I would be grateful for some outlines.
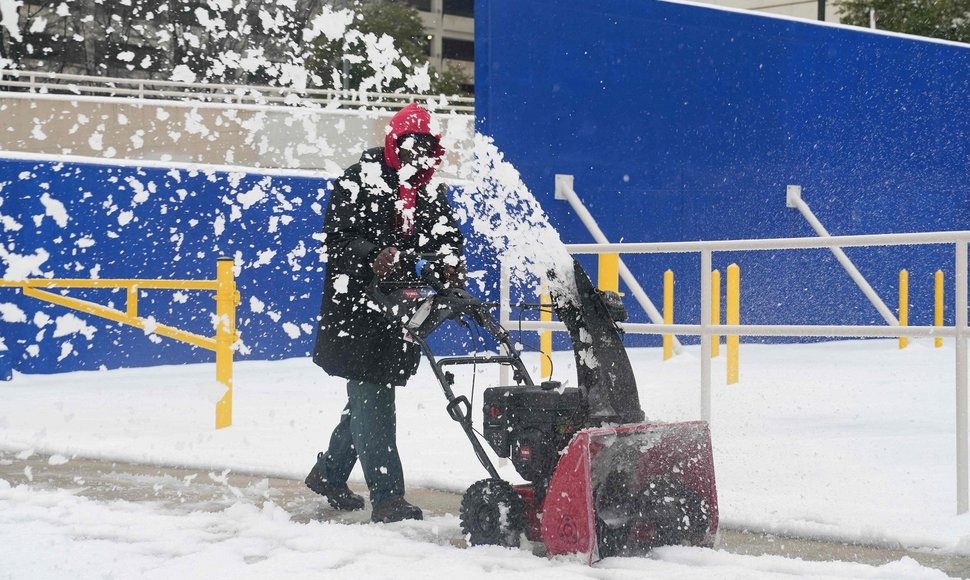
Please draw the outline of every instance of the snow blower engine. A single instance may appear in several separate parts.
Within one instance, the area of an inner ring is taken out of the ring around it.
[[[461,528],[473,545],[517,546],[523,534],[531,541],[544,543],[548,555],[583,553],[588,563],[609,556],[637,556],[663,545],[713,546],[719,525],[710,434],[707,422],[646,423],[640,404],[634,376],[617,323],[627,318],[618,295],[597,290],[577,261],[573,263],[574,284],[557,285],[575,288],[575,295],[552,292],[555,312],[570,333],[576,362],[577,387],[564,387],[557,380],[534,384],[509,334],[489,313],[490,306],[463,290],[449,289],[437,280],[432,267],[408,283],[371,285],[371,295],[388,316],[398,321],[427,357],[448,401],[446,411],[461,426],[489,477],[473,484],[463,496],[460,513]],[[509,459],[526,484],[513,485],[500,476],[474,428],[469,398],[453,394],[454,374],[445,370],[452,365],[502,364],[511,367],[515,384],[485,389],[482,436],[496,456]],[[446,320],[478,325],[500,343],[505,355],[435,357],[425,339]]]

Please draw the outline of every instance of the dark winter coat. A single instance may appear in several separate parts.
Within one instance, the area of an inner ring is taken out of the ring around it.
[[[327,210],[324,227],[326,252],[328,257],[320,320],[313,357],[314,362],[331,375],[375,383],[402,386],[417,369],[421,353],[416,345],[405,340],[403,330],[399,324],[389,321],[369,304],[365,291],[373,278],[372,263],[379,252],[388,247],[424,253],[451,253],[459,257],[463,255],[463,240],[450,209],[443,187],[437,191],[429,191],[426,183],[417,188],[413,231],[407,236],[401,231],[395,206],[399,187],[397,171],[389,165],[383,147],[364,151],[359,163],[352,166],[335,182]]]

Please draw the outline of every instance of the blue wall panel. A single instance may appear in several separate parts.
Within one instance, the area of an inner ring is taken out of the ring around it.
[[[815,234],[797,211],[785,207],[786,184],[801,184],[804,198],[833,235],[970,229],[970,47],[891,36],[809,23],[650,0],[608,0],[603,2],[479,0],[476,6],[476,110],[480,131],[492,136],[549,213],[565,242],[589,242],[589,234],[563,202],[553,200],[554,174],[574,174],[576,189],[611,240],[663,241],[811,236]],[[827,251],[715,254],[715,269],[737,260],[743,269],[742,319],[751,323],[882,323],[882,319]],[[851,249],[847,252],[891,308],[895,309],[898,269],[911,271],[912,324],[932,323],[932,272],[943,269],[950,284],[948,318],[952,324],[953,248]],[[677,319],[685,323],[699,319],[699,259],[693,256],[630,257],[631,268],[659,304],[663,269],[672,268],[677,276]],[[655,339],[636,338],[634,344],[655,343]]]
[[[39,269],[57,278],[141,278],[214,279],[216,258],[233,255],[243,267],[236,281],[244,299],[238,310],[238,325],[252,354],[238,358],[279,358],[305,355],[312,346],[312,336],[298,327],[314,323],[322,287],[322,266],[312,234],[319,230],[323,218],[310,207],[324,200],[327,183],[320,179],[161,168],[145,168],[0,159],[0,213],[15,219],[23,228],[4,232],[4,247],[11,253],[31,255],[41,248],[51,255]],[[212,353],[168,339],[147,339],[143,331],[76,312],[77,316],[97,330],[90,339],[76,333],[55,337],[56,319],[72,311],[22,296],[17,289],[0,289],[0,302],[13,302],[27,314],[27,323],[0,323],[14,368],[23,372],[45,372],[210,361]],[[145,290],[139,300],[139,314],[196,333],[212,337],[214,304],[211,292],[189,291],[178,297],[173,291]],[[68,294],[125,310],[124,290],[70,290]],[[41,198],[45,193],[62,204],[70,221],[63,228],[48,214]],[[266,195],[243,211],[238,195],[251,193],[258,186]],[[266,264],[256,265],[261,251],[277,252]],[[250,297],[263,302],[263,312],[253,311]],[[34,323],[38,312],[51,319],[45,326]],[[122,211],[132,211],[132,221],[123,224]],[[214,226],[217,218],[226,223],[219,234]],[[282,324],[295,324],[292,338]],[[278,220],[285,216],[293,219],[287,226]],[[233,204],[240,210],[233,218]]]
[[[237,311],[237,325],[250,352],[237,354],[237,360],[308,356],[312,350],[325,268],[318,250],[321,243],[313,236],[321,231],[330,185],[327,179],[287,175],[265,175],[191,169],[177,169],[9,159],[0,159],[0,214],[20,225],[19,230],[1,225],[3,249],[15,255],[33,255],[41,248],[50,255],[39,270],[55,278],[215,279],[216,258],[231,255],[241,267],[236,281],[243,300]],[[26,322],[0,321],[0,335],[9,350],[0,354],[0,380],[8,366],[26,374],[213,361],[213,353],[165,338],[147,337],[143,331],[80,313],[72,313],[96,330],[90,337],[74,332],[55,337],[57,327],[72,328],[57,319],[74,311],[22,296],[19,290],[0,287],[0,304],[15,304],[26,316]],[[215,334],[210,316],[215,307],[211,292],[189,291],[180,296],[171,291],[149,290],[139,298],[139,315],[209,337]],[[126,310],[124,290],[68,290],[68,295]],[[463,349],[467,333],[449,328],[432,343],[439,350]],[[69,221],[60,226],[43,203],[44,194],[62,204]],[[472,253],[470,268],[479,270],[486,260]],[[122,225],[121,212],[131,211],[132,220]],[[0,275],[6,275],[9,260],[0,260]],[[470,248],[481,244],[473,239]]]

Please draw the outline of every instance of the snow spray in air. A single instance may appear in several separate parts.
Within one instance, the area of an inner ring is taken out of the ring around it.
[[[576,293],[573,275],[573,260],[539,203],[523,182],[518,171],[504,157],[490,137],[476,133],[470,141],[470,146],[457,170],[459,177],[468,183],[454,195],[459,220],[469,224],[475,233],[485,239],[498,255],[500,262],[508,266],[512,283],[522,287],[538,287],[540,281],[548,281],[551,292],[561,300],[572,300]]]

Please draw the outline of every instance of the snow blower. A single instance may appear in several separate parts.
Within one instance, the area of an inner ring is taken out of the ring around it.
[[[464,494],[460,510],[461,528],[472,545],[518,546],[523,532],[530,541],[544,544],[549,555],[580,554],[589,563],[610,556],[640,556],[661,545],[713,546],[719,525],[710,432],[706,422],[656,423],[644,421],[633,372],[617,324],[627,317],[617,294],[597,290],[581,266],[574,260],[575,297],[554,296],[554,310],[571,335],[578,377],[577,387],[564,387],[554,380],[535,385],[509,333],[489,314],[492,307],[465,291],[445,288],[436,277],[435,268],[424,267],[422,277],[416,280],[371,285],[371,295],[387,315],[400,322],[425,355],[448,401],[446,411],[462,428],[489,477],[473,484]],[[503,346],[505,354],[435,357],[425,339],[446,320],[478,325]],[[448,366],[485,364],[509,365],[515,384],[485,389],[481,440],[473,427],[471,402],[464,395],[456,396],[452,389],[455,379]],[[527,484],[514,485],[502,479],[485,450],[482,438],[499,458],[508,458]]]

